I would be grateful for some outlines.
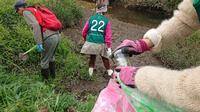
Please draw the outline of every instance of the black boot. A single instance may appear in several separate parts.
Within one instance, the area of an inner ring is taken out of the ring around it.
[[[49,69],[41,69],[42,81],[46,81],[45,80],[47,81],[49,76]]]
[[[55,79],[55,62],[50,62],[49,65],[50,72],[50,76],[54,79]]]

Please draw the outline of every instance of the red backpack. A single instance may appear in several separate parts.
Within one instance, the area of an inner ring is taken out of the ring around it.
[[[31,11],[32,13],[35,17],[42,28],[42,30],[43,32],[47,30],[47,29],[55,31],[60,30],[64,27],[62,25],[61,23],[57,18],[54,13],[47,8],[45,7],[39,7],[37,8],[33,7],[29,7],[24,10]]]

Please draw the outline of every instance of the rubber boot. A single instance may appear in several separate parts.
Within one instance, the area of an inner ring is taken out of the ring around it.
[[[47,81],[49,76],[49,69],[41,69],[42,81]]]
[[[50,62],[49,65],[50,75],[54,80],[55,78],[55,62]]]

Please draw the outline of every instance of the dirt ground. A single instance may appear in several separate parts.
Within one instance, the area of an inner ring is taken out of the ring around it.
[[[106,86],[109,79],[107,75],[106,71],[102,63],[102,60],[98,57],[96,61],[96,70],[94,75],[98,78],[96,78],[95,81],[87,81],[81,80],[73,84],[74,83],[66,83],[67,89],[81,97],[87,96],[87,94],[99,95],[98,94],[102,88],[103,89]],[[128,23],[121,21],[113,16],[111,13],[107,15],[110,20],[111,20],[113,33],[112,48],[113,50],[120,44],[122,40],[127,39],[135,39],[142,38],[142,37],[147,30],[150,29],[149,27],[136,25],[134,24]],[[75,26],[71,28],[67,28],[64,32],[65,35],[69,37],[72,40],[81,48],[80,44],[82,39],[81,32],[82,29],[85,22],[88,18],[88,17],[94,13],[94,3],[84,2],[86,1],[77,0],[80,5],[82,6],[84,14],[84,16],[81,21],[79,26]],[[146,52],[141,55],[137,56],[133,56],[130,60],[133,66],[137,66],[152,65],[161,66],[162,64],[157,58],[153,57],[152,53],[150,52]]]

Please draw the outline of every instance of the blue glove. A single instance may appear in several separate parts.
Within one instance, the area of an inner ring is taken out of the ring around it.
[[[37,44],[37,48],[36,46],[37,52],[41,52],[40,53],[44,51],[43,46],[42,44]]]

